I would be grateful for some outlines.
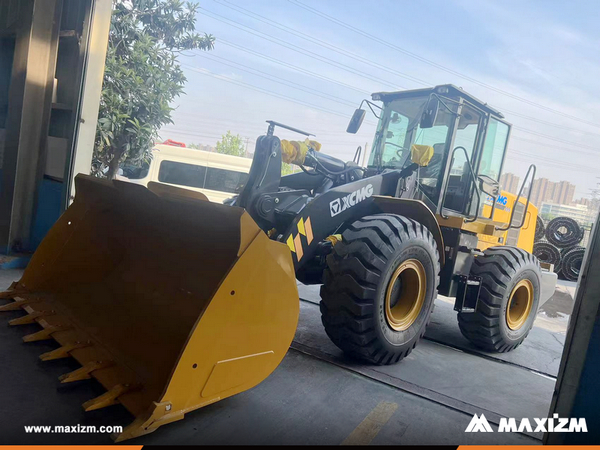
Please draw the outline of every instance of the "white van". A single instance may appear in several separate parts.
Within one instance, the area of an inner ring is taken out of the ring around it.
[[[220,203],[238,193],[240,189],[247,181],[252,159],[162,144],[157,144],[152,151],[153,157],[150,163],[143,167],[124,166],[119,171],[117,179],[147,186],[148,181],[153,181],[201,192],[211,201]]]

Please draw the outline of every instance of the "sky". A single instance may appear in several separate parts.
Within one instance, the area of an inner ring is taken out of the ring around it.
[[[174,102],[173,124],[162,128],[161,137],[190,143],[214,145],[226,131],[241,135],[252,152],[256,138],[267,131],[266,120],[274,120],[311,133],[323,144],[322,151],[345,160],[352,160],[358,146],[371,148],[376,122],[370,111],[357,135],[344,133],[350,117],[361,101],[373,92],[423,88],[451,82],[501,111],[513,126],[504,170],[523,177],[531,163],[537,164],[537,176],[556,181],[566,180],[576,185],[575,198],[587,197],[600,180],[600,1],[546,1],[427,0],[419,1],[397,0],[364,1],[354,0],[201,0],[196,29],[216,37],[213,51],[189,51],[179,57],[188,81],[183,95]],[[278,131],[279,138],[298,139],[300,135]]]

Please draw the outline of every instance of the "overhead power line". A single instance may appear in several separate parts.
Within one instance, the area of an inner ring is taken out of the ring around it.
[[[585,134],[593,136],[600,137],[600,133],[596,133],[575,128],[570,127],[560,124],[543,120],[516,112],[505,108],[500,108],[503,113],[505,112],[518,117],[524,118],[531,121],[561,129],[578,133]]]
[[[574,146],[580,149],[582,148],[589,149],[597,153],[599,149],[598,146],[594,146],[583,144],[581,144],[574,142],[558,138],[541,133],[531,130],[517,126],[513,125],[513,129],[529,134],[547,139],[568,145]],[[538,144],[547,145],[542,143],[538,142]]]
[[[247,53],[250,53],[259,58],[270,61],[280,66],[287,67],[296,72],[305,74],[315,78],[320,79],[348,88],[365,95],[370,96],[371,92],[361,88],[344,83],[329,77],[326,77],[322,75],[288,63],[248,48],[220,38],[218,43],[227,45]],[[600,133],[596,133],[566,126],[565,125],[543,120],[510,110],[504,108],[500,108],[502,112],[505,112],[515,116],[553,127],[588,135],[600,137]]]
[[[206,54],[204,51],[203,53],[197,53],[204,58],[218,62],[221,64],[241,70],[269,80],[314,95],[327,99],[346,106],[355,106],[355,103],[316,89],[293,82],[287,80],[278,76],[261,71],[225,58]]]
[[[265,93],[269,95],[295,102],[306,106],[346,118],[347,115],[320,107],[315,105],[285,96],[280,95],[252,85],[235,80],[231,80],[227,78],[211,73],[202,69],[195,68],[184,63],[183,66],[189,69],[203,74],[210,75],[216,78]],[[580,149],[587,149],[597,153],[597,147],[576,143],[540,133],[521,127],[513,126],[514,129],[525,133],[530,134],[564,144],[578,147],[578,150],[569,150],[574,152],[586,154],[592,154],[589,152],[584,152]],[[538,141],[534,141],[514,136],[514,139],[554,148],[562,149],[564,148],[541,143]],[[283,80],[283,84],[296,88],[303,91],[311,91],[312,88],[302,86],[298,87],[291,85],[284,79],[273,75],[273,77]],[[352,103],[339,101],[334,99],[327,99],[345,105],[352,106]],[[321,91],[316,91],[315,95],[323,96],[318,94]],[[374,125],[374,122],[367,121],[365,122]],[[224,58],[217,58],[229,61]],[[268,75],[265,72],[257,71]]]
[[[288,0],[293,4],[310,12],[335,23],[343,27],[406,55],[432,66],[457,76],[483,87],[511,98],[549,112],[583,123],[596,127],[600,127],[600,124],[580,118],[522,97],[479,80],[421,56],[417,54],[351,25],[303,3],[298,0]]]
[[[219,39],[219,44],[224,44],[245,52],[250,53],[262,59],[268,60],[280,66],[287,67],[297,72],[306,74],[310,76],[330,82],[346,88],[351,89],[370,96],[371,92],[342,82],[305,69],[288,63],[264,54],[257,52],[251,49],[228,41],[223,39]]]
[[[566,166],[566,167],[559,163],[554,163],[541,161],[536,163],[537,166],[548,167],[560,168],[564,171],[568,171],[582,173],[588,173],[590,174],[597,173],[597,169],[584,168],[576,167],[570,167]],[[521,157],[512,155],[509,160],[512,160],[527,163],[531,163],[531,159],[527,157]]]
[[[389,81],[365,73],[361,71],[357,70],[346,64],[338,62],[313,52],[280,39],[275,39],[264,33],[218,14],[201,8],[202,13],[213,19],[253,35],[294,51],[338,68],[342,69],[366,79],[379,83],[381,85],[390,87],[394,89],[407,89],[406,87],[398,85]]]
[[[536,165],[546,165],[550,164],[557,167],[575,169],[587,172],[594,173],[598,173],[600,169],[587,165],[576,164],[550,158],[545,158],[542,160],[539,159],[539,155],[521,151],[509,149],[507,155],[508,156],[518,155],[530,158],[526,161],[530,162],[534,160]]]
[[[365,95],[370,96],[371,92],[361,88],[340,82],[332,78],[326,77],[320,74],[306,70],[300,67],[289,64],[281,60],[264,54],[243,46],[219,38],[219,42],[247,53],[251,53],[255,56],[259,58],[268,60],[278,65],[287,67],[296,72],[305,74],[309,76],[330,82],[355,91]],[[586,131],[556,123],[543,120],[503,108],[501,108],[502,112],[508,113],[512,115],[556,128],[583,134],[600,137],[600,133],[595,133],[590,131]],[[532,131],[527,128],[521,127],[521,130]]]
[[[375,67],[379,69],[424,86],[430,86],[428,82],[379,63],[378,62],[364,57],[359,54],[335,45],[306,33],[294,29],[288,26],[283,26],[265,17],[250,10],[234,4],[226,0],[212,0],[217,3],[251,17],[258,21],[267,25],[281,30],[289,34],[291,34],[343,55],[362,62],[367,65]]]
[[[314,105],[280,94],[275,93],[237,80],[233,80],[213,73],[205,69],[200,69],[186,64],[182,64],[182,67],[184,67],[195,72],[215,78],[219,79],[223,81],[257,91],[265,94],[292,102],[330,114],[342,117],[347,118],[347,114]]]
[[[214,19],[254,35],[306,55],[307,51],[280,39],[275,40],[261,32],[252,28],[218,14],[202,9],[206,13]],[[324,62],[355,74],[358,74],[363,77],[374,81],[378,81],[378,79],[360,72],[358,72],[349,66],[324,57],[313,52],[308,51],[308,53],[313,55],[318,59]],[[550,136],[544,135],[526,128],[520,127],[520,131],[553,140],[559,139]],[[566,141],[562,141],[568,145],[572,145],[580,147],[580,144]],[[386,85],[391,86],[391,83],[384,80],[379,80],[385,83],[389,83]],[[223,18],[220,19],[213,16],[214,15]],[[399,87],[406,90],[402,86]],[[240,25],[238,26],[232,24],[234,24]]]

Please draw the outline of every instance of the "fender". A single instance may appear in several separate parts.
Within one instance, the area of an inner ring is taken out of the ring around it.
[[[374,195],[372,204],[374,209],[373,213],[388,213],[401,215],[414,220],[422,224],[429,229],[432,234],[437,245],[440,257],[440,266],[443,267],[445,262],[445,255],[443,239],[441,230],[435,216],[429,208],[423,202],[419,200],[398,198],[385,196]]]
[[[375,193],[389,192],[389,186],[384,186],[387,178],[382,175],[377,175],[337,187],[322,194],[309,203],[295,219],[285,233],[279,236],[278,240],[287,244],[292,252],[296,273],[313,257],[319,243],[328,236],[335,233],[342,224],[371,214],[384,213],[399,214],[417,221],[427,227],[432,233],[440,255],[440,264],[443,268],[445,257],[443,239],[439,225],[431,210],[420,200],[406,199],[378,195]],[[395,185],[396,180],[392,180],[391,184]]]

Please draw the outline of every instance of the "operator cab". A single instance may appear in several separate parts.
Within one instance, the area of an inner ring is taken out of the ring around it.
[[[510,128],[500,112],[453,85],[443,85],[432,88],[395,92],[380,92],[372,95],[372,101],[383,101],[368,168],[379,173],[387,169],[404,169],[413,163],[411,156],[415,148],[434,153],[427,164],[416,169],[417,198],[423,201],[437,214],[459,216],[467,218],[480,217],[483,207],[488,195],[495,197],[499,190],[499,184]],[[475,178],[481,191],[481,196],[473,183]],[[348,131],[353,132],[352,121]],[[355,117],[361,116],[357,111]]]

